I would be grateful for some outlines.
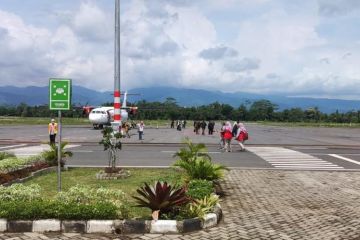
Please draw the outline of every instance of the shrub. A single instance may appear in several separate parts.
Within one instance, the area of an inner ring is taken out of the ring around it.
[[[43,162],[41,156],[39,155],[35,156],[34,156],[26,158],[20,158],[12,157],[4,159],[0,161],[0,173],[6,173],[11,172],[28,167],[34,164]]]
[[[219,199],[218,195],[212,194],[209,196],[205,196],[203,199],[197,200],[187,205],[185,210],[184,213],[186,215],[189,217],[198,217],[203,219],[205,215],[206,214],[212,211],[217,203],[218,203]]]
[[[138,207],[145,207],[149,208],[153,211],[159,211],[159,215],[163,214],[167,214],[175,209],[175,207],[180,206],[189,202],[189,200],[186,196],[184,188],[173,187],[165,182],[163,183],[158,181],[153,188],[146,183],[143,184],[146,185],[136,190],[142,196],[140,197],[134,196],[132,197],[138,201]]]
[[[186,137],[183,141],[184,144],[186,144],[186,147],[182,148],[172,156],[175,157],[179,157],[181,161],[190,162],[195,161],[198,157],[202,157],[211,161],[211,158],[209,154],[207,149],[203,143],[195,144],[194,145],[188,137]]]
[[[3,160],[9,158],[13,158],[16,156],[12,153],[2,152],[0,152],[0,160]]]
[[[67,191],[58,193],[55,197],[57,201],[62,202],[68,204],[76,204],[80,205],[83,204],[88,205],[102,203],[108,203],[113,204],[116,208],[117,215],[123,218],[127,217],[129,213],[129,205],[125,197],[125,193],[120,190],[109,189],[103,188],[93,189],[89,187],[77,185],[72,187]]]
[[[20,184],[13,184],[12,186],[6,187],[0,185],[0,201],[28,201],[32,201],[41,199],[41,189],[39,185],[35,184],[34,184],[27,186]]]
[[[50,166],[56,166],[58,161],[58,147],[54,144],[49,144],[50,148],[50,150],[46,151],[43,152],[42,155],[46,161]],[[69,143],[65,142],[62,142],[61,145],[60,149],[61,153],[61,165],[62,167],[65,163],[65,159],[63,158],[70,157],[74,154],[70,151],[66,151],[64,150],[66,146]]]
[[[32,202],[24,201],[8,201],[0,202],[0,218],[5,218],[11,220],[29,220],[44,219],[55,218],[63,220],[78,220],[101,219],[116,219],[118,216],[116,212],[116,206],[110,203],[99,203],[86,205],[86,204],[65,203],[57,201],[45,200],[37,200]]]
[[[194,179],[189,182],[188,187],[186,194],[192,199],[202,199],[209,196],[214,192],[213,183],[210,181],[199,179]]]
[[[224,177],[224,170],[228,170],[227,169],[224,165],[211,163],[211,161],[207,159],[202,157],[197,157],[194,161],[186,162],[188,161],[179,160],[173,164],[173,165],[181,168],[185,170],[188,180],[197,179],[202,179],[210,181],[213,181],[221,179]]]

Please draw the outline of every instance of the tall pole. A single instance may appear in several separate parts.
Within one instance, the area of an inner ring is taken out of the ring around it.
[[[57,171],[58,183],[58,192],[61,192],[61,141],[62,133],[61,116],[61,110],[58,110],[58,138],[59,136],[58,145],[58,150],[57,148],[58,155],[57,153],[58,159],[58,167]]]
[[[115,53],[114,60],[114,71],[115,69],[114,76],[114,125],[120,126],[121,122],[121,118],[120,91],[120,0],[115,0],[115,48],[114,55]]]

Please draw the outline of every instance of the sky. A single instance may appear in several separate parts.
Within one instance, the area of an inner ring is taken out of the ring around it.
[[[166,86],[212,90],[227,92],[247,92],[261,94],[347,99],[360,99],[360,0],[161,0],[121,0],[121,89],[126,90],[139,87]],[[50,77],[72,78],[74,84],[101,91],[112,91],[114,86],[114,0],[0,0],[0,86],[47,86]]]

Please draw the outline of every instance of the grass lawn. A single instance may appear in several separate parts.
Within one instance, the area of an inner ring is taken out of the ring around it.
[[[1,116],[0,119],[0,125],[46,125],[50,123],[51,118],[27,117],[7,117]],[[64,118],[63,116],[62,120],[62,124],[67,125],[79,125],[90,124],[88,118]],[[57,117],[55,117],[55,118],[57,122]]]
[[[182,183],[180,172],[174,169],[129,169],[131,173],[130,177],[125,179],[111,180],[96,180],[95,174],[102,169],[90,168],[74,168],[67,171],[62,172],[62,189],[64,191],[77,184],[89,186],[95,188],[103,187],[115,189],[121,189],[126,195],[131,205],[135,205],[132,195],[136,195],[136,189],[143,185],[144,181],[153,185],[155,181],[160,180],[169,182],[173,184],[178,184]],[[43,190],[44,195],[49,197],[54,196],[57,192],[57,176],[56,172],[54,172],[37,177],[26,182],[25,185],[34,184],[39,184]],[[143,218],[149,218],[151,213],[148,209],[134,207],[131,210],[132,214],[130,215],[134,218],[142,217]]]

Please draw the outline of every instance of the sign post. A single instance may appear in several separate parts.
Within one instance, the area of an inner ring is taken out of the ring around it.
[[[71,79],[49,78],[49,98],[50,102],[49,104],[50,110],[58,110],[58,130],[59,136],[58,147],[57,152],[58,150],[58,167],[57,171],[58,185],[58,191],[61,192],[61,135],[62,131],[61,120],[61,110],[70,110],[71,104]]]

